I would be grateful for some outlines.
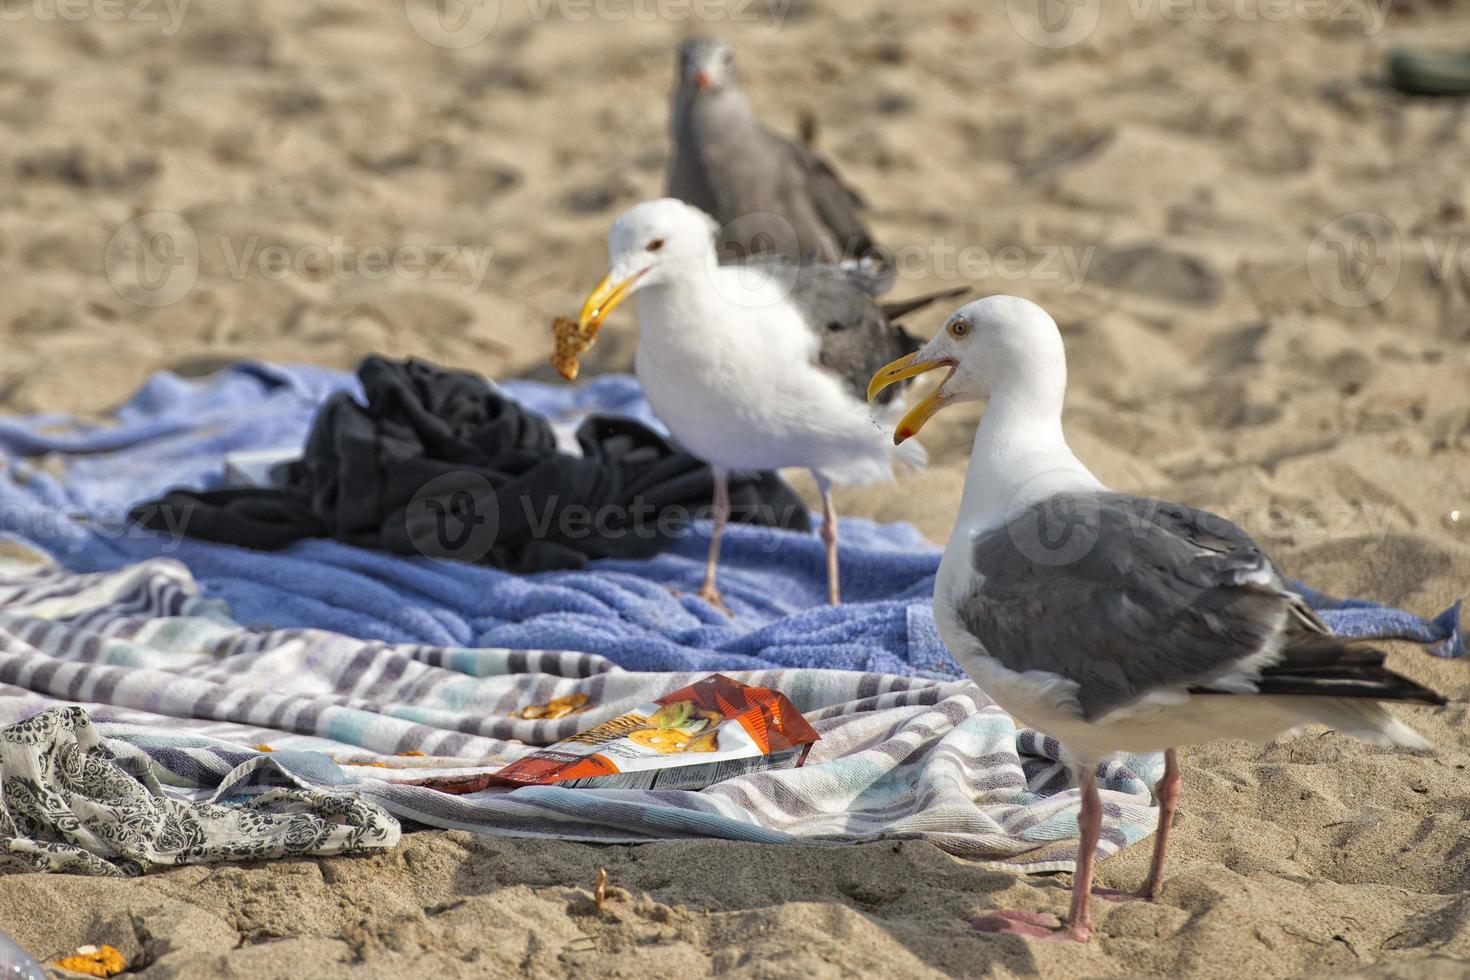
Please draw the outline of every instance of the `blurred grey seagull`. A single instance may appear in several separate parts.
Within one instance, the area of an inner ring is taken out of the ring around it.
[[[609,236],[609,271],[580,310],[579,329],[593,338],[607,316],[630,295],[638,294],[639,337],[635,359],[637,376],[653,409],[683,447],[712,466],[715,476],[714,527],[701,596],[723,610],[716,575],[721,533],[729,515],[728,472],[801,467],[812,471],[823,499],[829,601],[840,602],[836,517],[831,491],[833,484],[866,483],[892,476],[894,464],[923,465],[923,449],[894,444],[891,425],[898,405],[882,398],[875,414],[865,397],[871,372],[886,361],[917,348],[918,342],[891,321],[954,291],[880,307],[838,268],[824,265],[795,265],[774,258],[722,265],[715,250],[716,221],[693,206],[669,198],[638,204],[614,222]]]
[[[1062,338],[1050,315],[1019,297],[993,296],[962,307],[929,343],[875,373],[869,394],[929,371],[945,368],[947,377],[898,424],[894,439],[906,440],[945,405],[989,398],[975,438],[959,514],[935,580],[934,615],[943,641],[980,688],[1017,719],[1058,739],[1075,768],[1081,790],[1080,840],[1070,913],[1064,923],[1022,912],[997,912],[975,922],[984,931],[1087,940],[1091,878],[1103,815],[1094,775],[1098,762],[1117,752],[1165,752],[1165,771],[1157,790],[1160,812],[1151,871],[1139,897],[1152,898],[1160,887],[1168,835],[1181,787],[1176,747],[1230,737],[1263,742],[1300,725],[1322,723],[1376,744],[1428,748],[1429,743],[1385,710],[1384,701],[1444,705],[1440,695],[1386,668],[1384,653],[1335,637],[1243,530],[1221,517],[1189,507],[1110,491],[1071,453],[1060,424],[1067,376]]]
[[[895,276],[892,262],[873,241],[859,213],[866,207],[861,197],[838,177],[832,166],[809,147],[776,134],[762,124],[737,81],[734,53],[726,43],[706,37],[687,41],[681,46],[672,118],[672,155],[668,176],[668,195],[694,205],[712,216],[721,227],[720,252],[727,261],[762,254],[780,255],[793,260],[841,263],[858,273],[857,281],[875,296],[887,291]]]

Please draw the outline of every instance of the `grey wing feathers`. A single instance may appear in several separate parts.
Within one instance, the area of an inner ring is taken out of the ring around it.
[[[990,655],[1014,671],[1045,670],[1077,682],[1081,714],[1091,721],[1159,689],[1188,689],[1251,694],[1270,684],[1297,685],[1298,674],[1279,673],[1279,681],[1254,681],[1254,674],[1275,657],[1278,665],[1291,664],[1292,637],[1301,636],[1303,656],[1311,649],[1319,678],[1332,676],[1322,661],[1346,646],[1305,622],[1321,623],[1286,586],[1277,570],[1244,531],[1223,518],[1185,506],[1113,493],[1061,494],[1026,509],[1006,525],[977,539],[972,554],[978,586],[958,603],[959,618]]]
[[[921,342],[888,318],[878,304],[842,270],[828,265],[812,264],[800,266],[790,298],[819,339],[818,364],[839,377],[855,397],[865,400],[869,381],[877,370],[892,361],[919,348]],[[887,404],[899,394],[900,386],[894,386],[879,395],[879,404]]]
[[[866,208],[866,203],[858,193],[843,182],[829,163],[810,148],[773,133],[767,133],[785,151],[795,168],[794,183],[806,197],[825,229],[826,234],[841,256],[852,257],[864,255],[874,248],[874,243],[859,213]],[[838,257],[828,255],[829,260]]]

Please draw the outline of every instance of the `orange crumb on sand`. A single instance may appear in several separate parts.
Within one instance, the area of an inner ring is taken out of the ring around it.
[[[94,946],[89,945],[78,948],[72,955],[53,961],[50,965],[60,969],[91,976],[105,978],[114,976],[122,972],[126,967],[126,962],[120,951],[110,945]]]

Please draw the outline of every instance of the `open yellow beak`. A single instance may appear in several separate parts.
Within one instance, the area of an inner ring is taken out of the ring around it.
[[[625,300],[632,288],[642,276],[642,273],[620,281],[615,281],[610,272],[601,281],[589,296],[580,311],[578,325],[583,333],[594,337],[608,315]]]
[[[955,365],[952,360],[945,358],[930,360],[919,360],[919,352],[914,352],[887,365],[874,374],[868,387],[868,400],[872,402],[880,392],[898,382],[941,368],[948,368],[952,375]],[[900,444],[917,434],[928,420],[945,406],[949,399],[940,394],[942,383],[927,396],[913,407],[901,420],[895,431],[894,442]]]

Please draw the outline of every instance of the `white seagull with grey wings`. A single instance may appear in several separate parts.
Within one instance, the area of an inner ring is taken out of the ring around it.
[[[1443,705],[1440,695],[1384,667],[1384,653],[1335,637],[1243,530],[1223,518],[1191,507],[1117,493],[1106,488],[1069,450],[1061,423],[1067,371],[1061,335],[1049,314],[1024,298],[995,296],[964,306],[928,344],[876,373],[869,394],[931,370],[948,369],[943,383],[900,422],[895,438],[904,441],[946,404],[989,398],[975,440],[958,518],[941,563],[934,596],[934,616],[943,641],[982,690],[1018,719],[1058,739],[1074,763],[1081,789],[1080,844],[1070,912],[1064,924],[1028,913],[1000,912],[976,921],[981,930],[1086,940],[1090,932],[1091,875],[1103,816],[1094,776],[1098,762],[1115,753],[1165,751],[1165,774],[1158,788],[1160,814],[1152,867],[1141,896],[1152,897],[1160,886],[1169,829],[1179,794],[1178,746],[1228,737],[1263,742],[1302,724],[1322,723],[1374,743],[1428,749],[1428,743],[1385,710],[1384,701]]]
[[[715,472],[714,530],[701,596],[723,609],[716,581],[720,537],[728,512],[728,472],[801,467],[811,470],[822,493],[830,602],[840,602],[836,516],[831,493],[833,484],[866,483],[892,476],[894,464],[923,465],[924,453],[918,446],[896,446],[891,438],[892,400],[875,412],[866,402],[867,379],[880,364],[919,345],[891,320],[960,289],[897,304],[879,305],[844,272],[827,265],[795,265],[771,258],[723,266],[716,255],[716,222],[697,208],[670,198],[638,204],[614,222],[609,239],[609,272],[584,303],[578,326],[593,336],[609,313],[626,298],[637,293],[639,332],[635,370],[648,401],[679,444],[711,465]]]

